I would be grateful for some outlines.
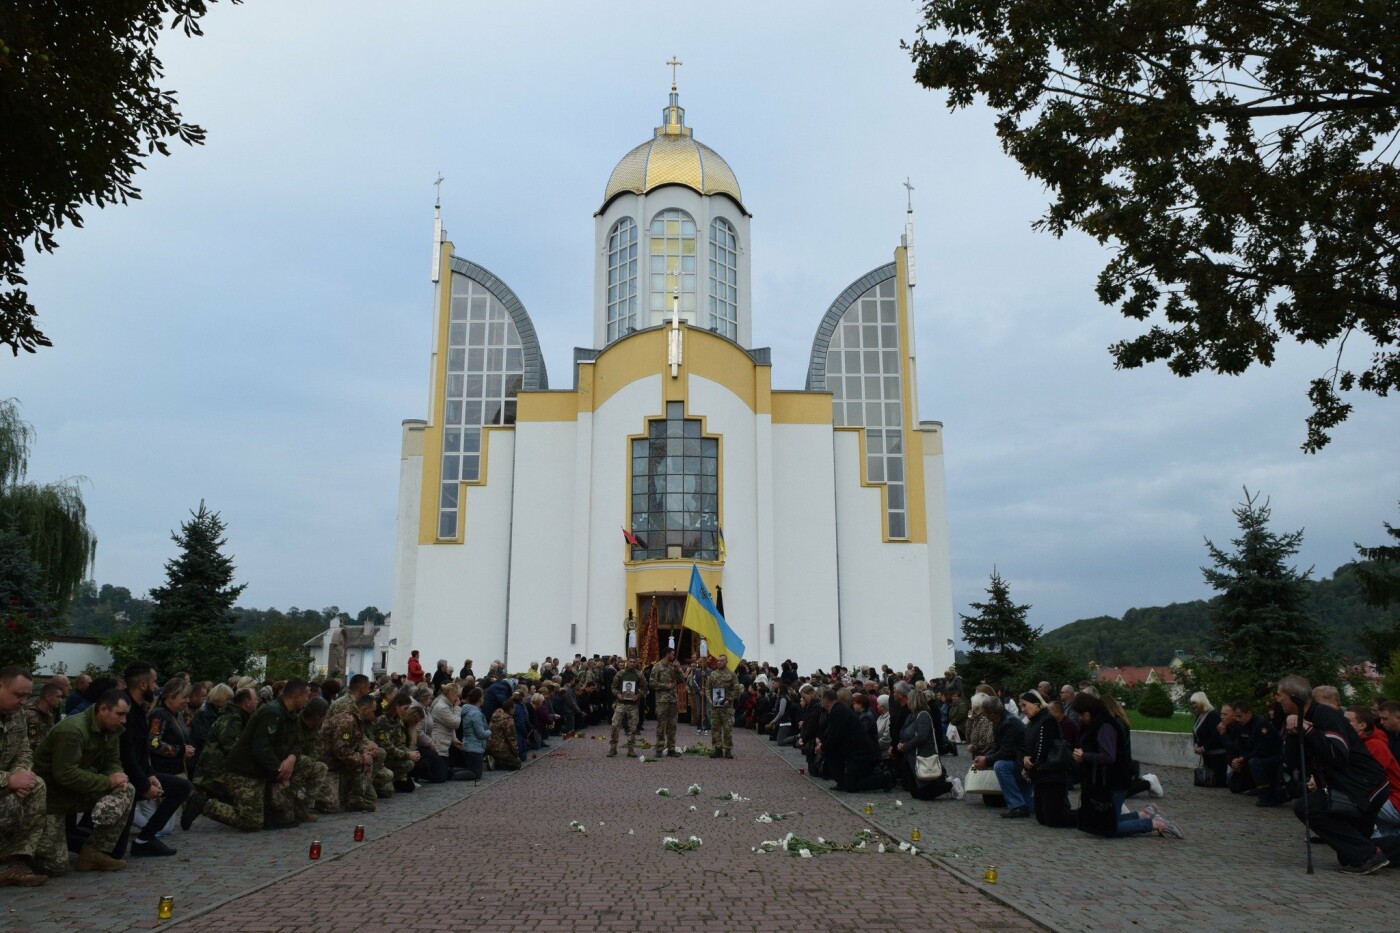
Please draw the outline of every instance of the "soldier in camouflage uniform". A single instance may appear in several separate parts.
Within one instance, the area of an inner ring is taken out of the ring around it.
[[[237,691],[231,701],[226,705],[210,730],[206,743],[199,756],[193,781],[196,787],[213,798],[227,801],[231,798],[223,779],[227,757],[236,745],[257,705],[257,695],[252,689],[246,687]]]
[[[366,692],[356,701],[353,709],[328,716],[321,730],[326,742],[327,763],[331,780],[338,782],[338,790],[341,804],[346,810],[372,812],[376,809],[376,793],[372,777],[374,766],[373,744],[366,736],[365,725],[373,716],[376,700]]]
[[[297,728],[302,757],[320,765],[323,770],[317,783],[307,793],[305,801],[308,809],[316,812],[329,813],[338,811],[338,791],[336,782],[331,779],[325,751],[325,743],[321,736],[321,728],[326,718],[329,705],[323,697],[312,696],[297,718]],[[314,816],[305,814],[298,818],[314,821]]]
[[[259,707],[249,719],[238,741],[226,758],[224,780],[231,801],[209,800],[202,811],[206,817],[244,831],[262,829],[268,815],[263,802],[268,791],[271,825],[275,828],[295,825],[298,820],[309,818],[305,802],[314,796],[324,775],[324,765],[302,755],[299,742],[298,715],[309,699],[308,686],[304,680],[294,679],[286,682],[280,697]]]
[[[627,735],[627,757],[635,757],[635,739],[639,726],[638,714],[640,705],[647,691],[646,681],[639,668],[639,661],[635,658],[628,658],[625,667],[615,675],[612,685],[612,692],[614,696],[614,706],[609,757],[616,757],[619,728],[625,728]]]
[[[43,837],[53,820],[46,812],[47,799],[45,782],[34,773],[32,751],[27,734],[30,727],[20,706],[33,685],[27,672],[19,667],[0,668],[0,864],[0,886],[35,886],[47,880],[47,874],[36,870],[35,857],[43,851]]]
[[[675,746],[677,722],[677,689],[683,681],[673,650],[669,650],[652,668],[650,677],[651,687],[654,692],[657,721],[656,746],[658,756],[663,752],[670,757],[681,757]]]
[[[361,697],[370,694],[371,682],[367,675],[357,674],[351,677],[346,689],[331,703],[328,714],[328,718],[332,718],[344,712],[353,712],[356,701]]]
[[[29,702],[25,707],[23,713],[27,723],[27,735],[31,750],[35,749],[58,721],[63,695],[63,688],[58,684],[51,681],[42,688],[40,695]]]
[[[60,873],[67,868],[66,839],[61,829],[64,815],[89,812],[93,831],[78,854],[77,871],[110,871],[125,867],[125,862],[110,855],[128,826],[136,793],[121,767],[119,738],[130,706],[125,694],[115,688],[105,691],[93,706],[56,724],[34,753],[34,771],[46,784],[48,814],[53,817],[43,842],[44,851],[35,858],[45,873]]]
[[[405,711],[411,707],[411,698],[404,694],[394,696],[382,713],[367,725],[368,737],[384,751],[384,766],[392,773],[392,785],[395,790],[413,790],[413,785],[407,780],[418,756],[416,751],[409,748],[403,718]]]
[[[734,699],[739,687],[736,675],[727,667],[727,655],[719,655],[717,669],[711,672],[706,680],[707,694],[711,707],[713,758],[732,758],[732,730],[734,719]]]

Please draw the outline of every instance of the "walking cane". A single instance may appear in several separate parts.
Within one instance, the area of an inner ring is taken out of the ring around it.
[[[1310,875],[1314,874],[1314,867],[1312,853],[1312,834],[1310,826],[1310,817],[1308,793],[1309,774],[1306,761],[1305,744],[1305,722],[1303,718],[1304,704],[1295,696],[1293,699],[1299,711],[1298,716],[1298,729],[1297,738],[1299,746],[1299,759],[1302,782],[1303,818],[1305,829],[1306,873]]]

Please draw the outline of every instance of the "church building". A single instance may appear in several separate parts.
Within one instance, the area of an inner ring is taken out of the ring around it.
[[[404,671],[411,648],[426,660],[502,660],[515,672],[544,657],[625,653],[631,631],[654,611],[661,645],[674,644],[685,658],[701,647],[680,622],[694,564],[712,594],[719,590],[725,618],[751,660],[814,666],[916,663],[937,673],[953,661],[953,625],[941,422],[918,420],[911,222],[889,261],[854,277],[825,310],[812,309],[814,335],[805,386],[788,390],[771,385],[770,350],[752,345],[750,216],[735,173],[720,155],[694,137],[673,85],[659,126],[612,169],[594,217],[593,349],[576,349],[567,388],[551,388],[538,335],[519,294],[481,264],[456,254],[437,223],[434,263],[433,337],[427,419],[403,422],[389,670]]]

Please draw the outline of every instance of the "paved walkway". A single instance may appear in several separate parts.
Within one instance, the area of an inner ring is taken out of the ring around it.
[[[891,835],[903,839],[917,826],[932,857],[951,871],[1053,929],[1068,931],[1182,930],[1207,931],[1316,930],[1343,927],[1350,933],[1400,930],[1400,869],[1387,869],[1369,878],[1338,874],[1334,852],[1323,844],[1312,847],[1316,874],[1306,876],[1303,829],[1289,807],[1257,809],[1254,798],[1232,795],[1228,790],[1195,788],[1188,769],[1144,769],[1158,774],[1167,796],[1154,802],[1179,824],[1187,838],[1178,841],[1153,834],[1109,841],[1070,829],[1047,829],[1031,819],[1005,820],[978,799],[915,801],[905,793],[834,795],[855,812],[873,804],[872,824]],[[799,753],[766,742],[768,749],[795,769],[806,764]],[[998,868],[999,882],[993,887],[980,880],[988,863]],[[965,773],[971,761],[966,755],[947,759],[955,773]]]
[[[452,783],[391,800],[374,815],[329,815],[310,827],[246,835],[200,820],[190,832],[172,834],[181,851],[175,858],[144,860],[112,875],[73,875],[4,897],[7,930],[23,931],[170,927],[246,931],[306,930],[324,924],[369,929],[428,924],[432,928],[610,930],[793,929],[796,921],[813,931],[901,931],[939,926],[986,931],[1031,931],[1043,928],[924,859],[903,854],[889,838],[887,854],[877,854],[878,836],[863,851],[830,853],[808,858],[753,849],[787,834],[853,845],[869,823],[775,757],[766,741],[740,733],[732,762],[694,756],[656,761],[605,757],[607,742],[591,739],[562,742],[518,774],[491,774],[479,789]],[[161,925],[154,920],[157,898],[166,892],[176,896],[175,921]],[[667,851],[662,842],[668,835],[684,841],[694,834],[702,843],[690,852]],[[313,835],[324,843],[320,862],[308,862],[307,849]],[[357,819],[367,824],[367,842],[355,845],[350,835]],[[765,812],[789,815],[773,824],[755,822]],[[657,796],[662,786],[676,796]]]
[[[734,762],[695,757],[644,762],[605,757],[606,743],[595,739],[561,742],[519,774],[490,773],[479,788],[457,782],[398,796],[371,815],[328,815],[309,827],[244,835],[200,819],[189,833],[173,832],[178,857],[130,862],[128,870],[110,875],[70,875],[37,889],[7,889],[0,897],[4,928],[18,933],[168,927],[254,931],[305,930],[333,917],[339,925],[398,928],[410,912],[437,927],[598,930],[791,929],[796,916],[811,930],[1178,930],[1207,931],[1310,930],[1343,924],[1349,933],[1400,929],[1400,899],[1393,870],[1366,879],[1338,875],[1330,849],[1315,846],[1316,875],[1304,875],[1301,828],[1287,809],[1257,810],[1252,799],[1190,787],[1189,772],[1159,769],[1168,796],[1159,802],[1188,835],[1184,842],[1149,836],[1113,841],[1041,827],[1032,820],[1004,821],[977,800],[919,802],[900,792],[838,796],[797,771],[802,757],[741,732]],[[860,852],[837,852],[808,859],[753,849],[790,832],[801,838],[852,844],[864,828],[881,833]],[[161,893],[176,897],[175,921],[160,925],[153,916]],[[921,831],[921,858],[897,852],[914,828]],[[667,852],[663,838],[703,840],[693,852]],[[306,859],[313,837],[324,844],[320,862]],[[981,880],[988,863],[1000,869],[998,885]],[[367,825],[366,843],[351,840],[356,821]],[[790,815],[773,824],[754,822],[764,812]],[[891,853],[869,852],[883,838]],[[682,724],[682,742],[695,735]]]

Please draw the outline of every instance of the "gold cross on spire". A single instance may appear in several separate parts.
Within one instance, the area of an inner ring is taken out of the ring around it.
[[[672,67],[673,74],[671,91],[676,91],[677,67],[684,64],[673,55],[666,65]]]

